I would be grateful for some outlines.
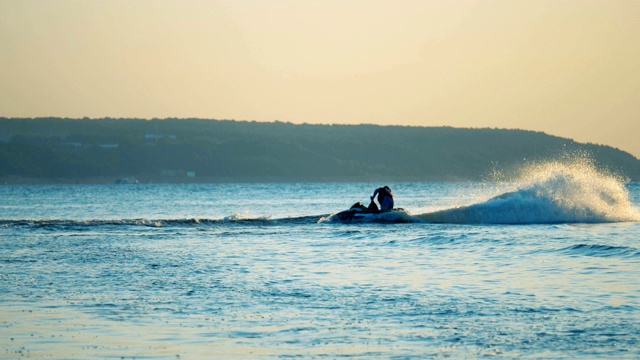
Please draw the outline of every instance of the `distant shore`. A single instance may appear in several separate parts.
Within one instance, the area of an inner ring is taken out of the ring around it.
[[[0,118],[0,182],[6,183],[188,183],[265,182],[460,181],[477,181],[514,178],[524,168],[546,162],[574,163],[588,161],[598,169],[632,179],[640,180],[640,160],[628,153],[608,146],[582,143],[538,132],[513,129],[486,129],[361,125],[298,125],[279,122],[269,123],[200,119],[62,119],[56,118],[14,119]]]

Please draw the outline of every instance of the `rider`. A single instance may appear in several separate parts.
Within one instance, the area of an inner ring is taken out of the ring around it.
[[[378,196],[377,198],[380,205],[380,209],[384,211],[388,210],[392,210],[394,206],[393,194],[391,190],[388,186],[384,186],[375,190],[371,198],[372,201],[377,194]]]

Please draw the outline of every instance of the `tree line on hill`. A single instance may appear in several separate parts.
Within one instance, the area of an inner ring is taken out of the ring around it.
[[[588,153],[597,166],[634,180],[640,180],[640,161],[628,153],[608,146],[585,144],[539,132],[521,130],[361,125],[300,125],[278,122],[268,123],[226,120],[186,119],[126,119],[0,118],[0,178],[5,181],[74,182],[112,181],[122,178],[134,178],[144,182],[231,181],[403,181],[485,180],[494,172],[509,174],[528,163],[556,159],[572,153]]]

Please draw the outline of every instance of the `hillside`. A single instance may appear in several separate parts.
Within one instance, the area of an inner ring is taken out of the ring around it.
[[[297,125],[279,122],[271,123],[193,119],[64,119],[56,118],[16,119],[0,118],[0,178],[5,182],[111,182],[121,178],[135,178],[143,182],[275,181],[410,181],[483,180],[496,170],[508,174],[529,162],[559,158],[568,153],[588,152],[597,165],[634,180],[640,180],[640,161],[628,153],[606,146],[577,143],[571,140],[530,131],[494,129],[465,129],[445,127],[416,127],[361,125]]]

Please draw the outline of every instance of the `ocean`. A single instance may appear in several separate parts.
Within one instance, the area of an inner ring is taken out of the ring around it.
[[[640,184],[597,171],[591,165],[548,164],[532,167],[516,181],[465,182],[160,184],[62,185],[0,185],[0,357],[74,359],[312,358],[405,359],[442,358],[531,358],[640,359]],[[395,194],[395,205],[405,210],[355,222],[339,222],[330,216],[360,201],[366,205],[375,187],[389,185]]]

